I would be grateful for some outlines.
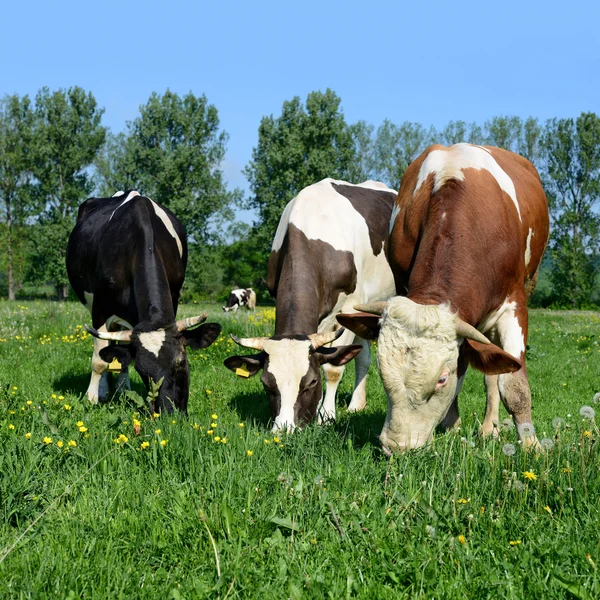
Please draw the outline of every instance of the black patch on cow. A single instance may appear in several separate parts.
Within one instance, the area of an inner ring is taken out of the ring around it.
[[[271,294],[277,299],[275,334],[286,336],[301,333],[316,333],[319,322],[332,311],[341,293],[351,294],[356,289],[357,273],[352,252],[337,250],[327,243],[320,240],[308,239],[304,233],[293,224],[289,224],[281,249],[277,252],[272,252],[269,260],[267,282]]]
[[[357,212],[363,217],[368,227],[371,246],[375,256],[379,255],[389,232],[389,224],[393,207],[397,194],[392,191],[376,190],[362,187],[332,183],[332,188],[349,201]]]

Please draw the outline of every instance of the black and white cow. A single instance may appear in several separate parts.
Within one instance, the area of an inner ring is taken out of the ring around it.
[[[222,309],[226,312],[231,311],[235,312],[241,307],[246,306],[251,310],[255,310],[256,306],[256,293],[250,288],[245,289],[236,289],[232,290],[226,304]]]
[[[269,259],[267,282],[269,291],[276,300],[275,335],[269,338],[233,338],[239,345],[258,350],[257,354],[246,356],[234,356],[227,359],[225,365],[242,377],[248,377],[263,369],[261,378],[269,399],[275,429],[291,429],[300,424],[310,422],[318,416],[321,420],[335,418],[335,394],[346,363],[357,355],[355,389],[348,410],[361,410],[366,404],[366,377],[370,361],[368,343],[360,340],[360,345],[350,345],[355,337],[351,331],[340,329],[335,316],[352,308],[361,299],[388,299],[394,292],[394,281],[383,250],[396,192],[377,182],[369,181],[355,185],[329,178],[303,189],[286,207],[280,220]],[[326,392],[323,399],[320,366],[325,368]],[[329,346],[336,339],[336,347]]]
[[[91,379],[87,392],[90,402],[96,403],[108,394],[107,366],[116,358],[121,366],[122,379],[126,376],[129,363],[135,360],[135,367],[147,387],[150,381],[163,380],[154,409],[172,411],[174,407],[186,412],[189,393],[189,365],[185,347],[204,348],[213,343],[220,333],[220,325],[213,323],[204,324],[194,329],[188,329],[204,321],[207,314],[175,321],[180,290],[184,280],[187,258],[187,242],[184,228],[169,210],[134,191],[118,192],[111,198],[90,198],[80,206],[76,225],[69,238],[66,261],[69,279],[77,296],[91,313],[93,326],[89,331],[95,336]],[[109,341],[120,342],[119,345],[109,345]]]

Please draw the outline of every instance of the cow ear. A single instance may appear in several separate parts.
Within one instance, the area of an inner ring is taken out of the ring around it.
[[[206,323],[190,330],[185,330],[180,334],[185,344],[196,350],[208,347],[217,339],[221,331],[221,325],[214,323]]]
[[[101,349],[99,353],[102,360],[110,364],[115,358],[122,364],[122,369],[126,369],[131,362],[135,359],[135,350],[133,346],[129,345],[110,345]]]
[[[380,327],[379,324],[380,316],[371,313],[357,312],[358,313],[339,314],[337,317],[338,322],[344,327],[350,330],[363,339],[368,340],[376,340],[379,334]]]
[[[511,373],[517,371],[523,366],[521,361],[503,350],[495,344],[485,344],[466,338],[464,340],[467,359],[472,366],[487,375],[496,375],[506,373]]]
[[[316,350],[315,351],[321,365],[327,363],[337,366],[341,366],[352,360],[361,350],[364,347],[360,344],[352,345],[336,347],[322,347]]]
[[[242,356],[233,356],[228,358],[224,361],[224,365],[239,376],[247,378],[256,375],[263,367],[265,360],[266,354],[262,352],[258,354]]]

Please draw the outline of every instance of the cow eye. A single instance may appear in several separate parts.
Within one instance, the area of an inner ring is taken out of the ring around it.
[[[439,388],[443,386],[447,383],[449,377],[448,374],[443,374],[438,380],[436,387],[437,388]]]
[[[314,387],[317,383],[318,382],[318,378],[314,378],[310,383],[310,387]]]

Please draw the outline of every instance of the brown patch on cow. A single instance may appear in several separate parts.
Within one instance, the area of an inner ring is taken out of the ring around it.
[[[375,256],[379,255],[389,232],[389,224],[392,211],[397,194],[392,191],[377,190],[363,187],[332,183],[333,189],[346,198],[363,218],[368,227],[371,246]]]
[[[272,296],[277,298],[275,333],[279,335],[289,335],[297,333],[317,332],[319,322],[332,311],[341,293],[351,294],[356,289],[357,273],[353,253],[337,250],[327,243],[320,240],[308,239],[304,233],[293,224],[289,224],[281,249],[271,253],[268,266],[267,285]]]

